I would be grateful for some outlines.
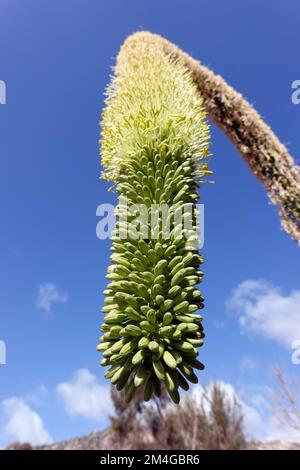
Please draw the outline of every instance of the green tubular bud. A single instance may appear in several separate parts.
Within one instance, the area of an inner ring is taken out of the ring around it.
[[[187,381],[180,372],[177,371],[179,385],[182,389],[186,391],[189,390],[189,385]]]
[[[111,382],[112,384],[116,384],[121,378],[122,376],[126,371],[126,366],[124,365],[120,367],[119,368],[116,372],[115,372],[111,378]]]
[[[166,370],[165,378],[165,382],[169,393],[170,392],[174,392],[176,389],[176,385],[171,373],[167,371]]]
[[[180,270],[183,269],[184,266],[182,262],[180,262],[176,265],[175,265],[173,269],[171,270],[170,275],[173,276]]]
[[[125,310],[125,312],[129,318],[130,318],[135,321],[141,321],[142,317],[136,310],[131,307],[127,307]]]
[[[175,245],[171,245],[166,249],[165,254],[166,255],[164,256],[169,257],[175,254],[176,252],[176,247]]]
[[[105,322],[109,324],[118,324],[127,318],[125,314],[115,314],[113,315],[109,315],[105,317]]]
[[[150,309],[147,314],[147,317],[148,321],[152,324],[154,324],[156,320],[156,314],[155,310],[151,309]]]
[[[173,391],[168,390],[169,395],[172,400],[175,404],[179,404],[180,400],[180,396],[177,389]]]
[[[184,269],[182,269],[179,271],[172,277],[171,282],[171,286],[174,286],[178,284],[184,279],[185,273]]]
[[[106,358],[112,356],[114,354],[112,350],[112,348],[110,348],[106,349],[103,353],[103,357]]]
[[[182,256],[177,256],[175,257],[170,261],[168,266],[171,271],[176,265],[182,261]]]
[[[178,351],[174,350],[173,349],[171,353],[174,358],[176,362],[176,365],[180,364],[182,361],[183,360],[182,357]]]
[[[152,333],[151,332],[155,331],[155,329],[153,325],[152,325],[147,321],[143,321],[141,322],[140,323],[140,327],[147,332],[148,332]]]
[[[178,366],[183,375],[185,376],[187,380],[194,384],[196,384],[198,383],[198,379],[194,372],[192,367],[183,362]]]
[[[135,393],[136,389],[135,384],[134,386],[134,381],[133,378],[127,386],[126,385],[125,392],[125,399],[126,403],[129,403],[132,399]]]
[[[103,338],[103,342],[108,341],[116,340],[119,339],[119,334],[117,333],[111,332],[111,330],[107,332],[101,337]],[[122,327],[121,330],[122,332]]]
[[[105,304],[113,304],[114,302],[114,297],[113,297],[109,296],[111,297],[106,297],[104,301]]]
[[[198,383],[198,377],[194,374],[196,373],[193,373],[188,377],[187,378],[191,383],[196,384]]]
[[[195,314],[189,314],[189,316],[188,317],[192,319],[193,319],[194,322],[199,323],[203,320],[203,317],[199,315]]]
[[[110,332],[109,332],[111,336],[118,336],[120,333],[122,329],[122,326],[118,325],[114,325],[110,328]]]
[[[188,296],[188,293],[183,290],[182,290],[179,295],[176,296],[174,300],[174,303],[177,304],[181,303],[181,302],[186,300]]]
[[[125,362],[127,358],[126,356],[121,355],[117,353],[109,357],[109,360],[111,364],[121,364],[125,363]]]
[[[138,276],[136,273],[132,272],[128,277],[129,280],[136,283],[137,285],[141,282],[144,282],[143,276],[142,278],[140,274]]]
[[[159,345],[159,349],[157,355],[158,355],[158,359],[160,359],[162,356],[164,352],[165,348],[165,347],[164,343],[160,343]]]
[[[177,341],[179,342],[175,342],[175,346],[179,351],[186,352],[190,352],[194,351],[194,349],[192,345],[189,342],[185,341]]]
[[[163,355],[163,359],[167,366],[171,368],[172,369],[176,369],[177,366],[176,361],[172,354],[168,351],[165,351]]]
[[[183,311],[187,309],[189,305],[189,302],[188,301],[184,301],[180,303],[175,306],[174,307],[173,309],[174,313],[178,313]]]
[[[176,315],[176,319],[181,322],[188,324],[189,323],[193,323],[195,319],[190,316],[184,315]]]
[[[138,246],[141,252],[141,253],[146,255],[148,251],[148,247],[144,240],[141,240],[141,238],[138,242]]]
[[[110,364],[110,362],[109,358],[103,358],[100,362],[101,366],[106,366]]]
[[[121,280],[124,278],[116,273],[110,273],[106,275],[106,279],[111,280]]]
[[[127,339],[123,338],[118,341],[114,343],[115,344],[111,347],[111,351],[112,349],[113,353],[115,353],[119,352],[122,348],[128,341]]]
[[[130,269],[129,269],[123,265],[116,264],[114,268],[114,272],[121,276],[125,278],[127,278],[130,272]]]
[[[112,378],[116,372],[117,371],[122,367],[122,366],[118,364],[115,364],[111,366],[110,369],[105,372],[104,376],[109,379],[110,378]]]
[[[199,281],[199,280],[197,276],[188,276],[186,277],[185,277],[184,281],[185,285],[192,286],[196,285]]]
[[[129,252],[133,253],[137,250],[136,249],[135,245],[134,245],[131,243],[127,241],[127,242],[124,243],[124,245]]]
[[[176,297],[181,291],[181,287],[177,285],[175,286],[173,286],[168,292],[168,296],[172,298]]]
[[[173,304],[173,300],[169,299],[166,299],[161,306],[161,311],[165,312],[171,308]]]
[[[147,337],[143,337],[139,340],[138,345],[138,346],[140,349],[144,349],[148,347],[150,341]]]
[[[98,345],[97,344],[96,350],[99,351],[104,351],[111,347],[111,343],[109,342],[106,342],[102,343]]]
[[[133,258],[132,262],[132,266],[134,270],[135,269],[139,271],[143,272],[145,268],[145,266],[140,259],[136,258]]]
[[[106,336],[107,334],[108,332],[109,334],[110,328],[107,333],[106,331],[102,336],[99,337],[99,342],[102,343],[109,342],[113,342],[111,341],[110,341],[108,336]]]
[[[177,331],[183,332],[187,329],[188,323],[182,322],[178,324],[176,328],[176,330],[179,330]],[[177,317],[176,319],[178,319]]]
[[[165,370],[163,366],[161,361],[159,360],[154,360],[153,362],[152,360],[153,369],[156,376],[159,380],[165,380]]]
[[[189,378],[194,372],[193,373],[193,368],[189,365],[188,365],[186,361],[183,361],[182,363],[178,365],[178,367],[179,369],[186,378]]]
[[[172,338],[175,340],[180,340],[182,336],[182,332],[180,330],[176,329],[173,333]]]
[[[121,349],[118,355],[125,356],[129,354],[130,354],[135,351],[136,347],[136,342],[132,341],[130,341],[124,345]]]
[[[131,373],[131,371],[129,370],[125,372],[124,373],[119,380],[116,385],[117,390],[120,391],[126,386],[128,380]]]
[[[188,364],[193,367],[199,370],[204,370],[205,366],[199,361],[198,360],[193,358],[189,358],[188,360]],[[184,362],[187,363],[187,361]]]
[[[159,333],[161,337],[168,337],[172,335],[173,331],[173,330],[172,326],[168,325],[170,326],[164,326],[160,328],[159,329]]]
[[[154,341],[150,341],[150,343],[148,345],[149,350],[152,352],[157,353],[159,350],[159,343],[157,343],[157,342],[153,340]]]
[[[155,328],[154,324],[156,323],[156,312],[155,310],[151,308],[148,312],[146,316],[147,316],[147,319],[152,326],[153,327]]]
[[[189,313],[193,313],[194,311],[198,310],[198,306],[194,304],[190,304],[187,310]]]
[[[157,397],[161,397],[161,383],[157,378],[156,376],[153,376],[153,392]]]
[[[172,323],[173,317],[171,313],[170,312],[166,312],[163,317],[163,325],[166,326],[170,325]]]
[[[155,281],[155,275],[150,272],[144,272],[142,275],[142,276],[147,282],[151,282],[158,283],[153,281]]]
[[[108,304],[110,305],[105,305],[102,309],[103,313],[105,313],[105,314],[110,312],[113,311],[113,310],[118,308],[118,305],[116,304]]]
[[[199,347],[203,345],[203,341],[202,339],[192,338],[186,338],[188,337],[184,338],[195,347]]]
[[[158,306],[162,304],[164,300],[164,297],[161,295],[157,295],[155,298],[155,302],[157,306],[158,304]]]
[[[148,306],[150,305],[142,305],[140,308],[140,309],[144,316],[147,316],[147,314],[149,311],[150,309],[151,311],[151,307]]]
[[[148,298],[149,295],[148,290],[144,284],[139,284],[138,286],[139,294],[145,298]]]
[[[157,260],[157,255],[155,251],[156,250],[150,249],[149,249],[148,253],[148,257],[153,264],[155,264]]]
[[[168,264],[169,263],[165,260],[160,260],[156,265],[154,269],[154,275],[157,276],[161,275],[167,266]]]
[[[159,284],[155,284],[152,289],[152,292],[154,296],[161,294],[163,290],[161,285]]]
[[[134,365],[138,365],[142,362],[143,362],[146,356],[146,351],[145,349],[141,349],[137,352],[136,352],[132,359],[132,364]]]
[[[106,289],[102,291],[103,295],[108,296],[110,296],[113,292],[113,291],[109,289]]]
[[[199,325],[194,323],[187,323],[186,325],[186,329],[185,331],[189,333],[193,333],[197,331],[198,331],[199,327]]]
[[[192,276],[196,274],[196,271],[194,267],[188,267],[184,268],[185,272],[185,276]]]
[[[122,256],[117,254],[114,254],[110,256],[111,260],[119,265],[121,265],[128,269],[130,268],[130,263],[126,258]]]
[[[155,251],[158,257],[162,257],[164,252],[163,247],[161,244],[162,243],[157,242],[155,245]]]
[[[136,372],[134,379],[134,385],[136,388],[142,385],[146,380],[149,374],[149,372],[147,368],[144,365],[140,365],[142,366],[139,366]]]
[[[165,281],[165,276],[162,274],[154,278],[154,284],[157,284],[162,285]]]
[[[102,332],[106,332],[110,331],[110,325],[106,324],[102,324],[100,328],[100,329]]]
[[[192,253],[187,253],[187,255],[183,257],[182,262],[184,266],[188,266],[191,262],[193,260],[194,256]]]
[[[125,328],[125,333],[131,336],[141,336],[142,332],[142,331],[138,326],[134,325],[127,325]]]
[[[152,396],[154,383],[153,378],[150,376],[146,383],[144,391],[144,399],[145,401],[149,401]]]
[[[123,304],[128,304],[134,308],[136,308],[137,304],[136,298],[135,298],[130,294],[122,292],[116,292],[115,297],[117,301]]]

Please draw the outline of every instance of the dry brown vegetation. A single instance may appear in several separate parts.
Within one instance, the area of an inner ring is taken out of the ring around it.
[[[192,395],[184,398],[179,406],[172,405],[164,390],[161,397],[156,399],[150,404],[144,404],[142,393],[130,404],[126,405],[123,395],[112,389],[112,396],[117,416],[111,417],[110,440],[121,449],[156,449],[169,450],[178,449],[182,450],[203,449],[233,449],[238,450],[246,448],[247,444],[244,430],[243,417],[240,405],[234,400],[229,400],[224,389],[216,383],[210,392],[205,389],[201,400],[195,400]]]
[[[299,432],[299,439],[300,437],[300,387],[299,380],[294,376],[290,376],[282,371],[277,365],[272,368],[272,374],[277,387],[271,392],[272,394],[274,405],[274,413],[275,415],[283,426]]]

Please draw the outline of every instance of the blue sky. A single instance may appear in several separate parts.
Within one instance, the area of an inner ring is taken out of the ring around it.
[[[298,1],[258,0],[151,1],[43,0],[0,0],[0,77],[7,85],[7,104],[0,106],[0,211],[1,215],[0,236],[0,339],[6,342],[8,364],[0,366],[0,446],[18,438],[31,438],[35,442],[52,438],[57,440],[82,434],[106,426],[109,405],[106,386],[95,349],[99,333],[105,272],[108,264],[110,242],[96,239],[96,207],[103,202],[115,203],[115,196],[107,192],[108,185],[99,179],[98,124],[106,84],[119,47],[127,35],[137,30],[147,29],[165,36],[221,75],[253,104],[296,158],[300,152],[299,123],[300,107],[291,103],[291,83],[299,78],[298,23],[300,6]],[[292,365],[290,339],[300,339],[299,248],[280,228],[277,210],[270,205],[265,193],[231,144],[221,132],[212,126],[212,162],[215,184],[201,188],[202,201],[205,205],[205,276],[202,289],[206,298],[205,319],[206,343],[200,354],[207,368],[200,378],[203,384],[217,379],[232,385],[251,409],[254,432],[259,433],[266,409],[254,410],[265,396],[264,387],[271,384],[269,365],[276,362],[289,372],[299,376],[300,366]],[[15,431],[20,420],[24,428],[21,434]],[[235,297],[228,303],[235,288]]]

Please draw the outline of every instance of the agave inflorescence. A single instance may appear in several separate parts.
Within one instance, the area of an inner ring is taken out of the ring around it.
[[[145,401],[155,394],[159,395],[161,382],[165,383],[171,398],[176,403],[180,402],[178,387],[188,390],[189,386],[187,380],[193,383],[198,382],[193,368],[202,370],[204,366],[196,358],[204,337],[201,316],[196,312],[203,307],[203,296],[196,286],[201,280],[203,274],[199,267],[204,260],[198,251],[195,229],[197,225],[197,186],[210,172],[203,161],[208,155],[208,142],[209,132],[202,106],[202,99],[188,72],[182,64],[155,47],[144,49],[142,43],[123,66],[119,68],[108,89],[106,107],[103,113],[101,151],[105,178],[113,182],[119,195],[126,198],[127,204],[120,200],[117,209],[118,220],[113,238],[111,261],[107,276],[109,283],[105,291],[104,322],[101,328],[103,334],[97,349],[103,352],[102,366],[110,366],[105,375],[120,390],[124,388],[127,401],[131,400],[137,388],[143,386]],[[132,238],[130,224],[135,218],[131,209],[137,204],[145,204],[147,214],[156,214],[156,221],[153,227],[153,218],[143,226],[143,237]],[[162,216],[159,207],[167,207],[167,218],[171,231],[167,236],[162,228]],[[125,228],[120,216],[125,214],[129,218],[128,238],[121,238],[119,230]],[[183,210],[184,214],[181,220],[189,224],[178,225],[176,216]]]

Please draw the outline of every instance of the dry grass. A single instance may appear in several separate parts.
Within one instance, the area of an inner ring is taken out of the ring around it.
[[[225,390],[216,383],[211,390],[205,389],[202,399],[197,402],[191,395],[184,398],[179,406],[173,406],[164,391],[161,398],[154,401],[149,405],[144,403],[142,392],[134,400],[131,404],[126,406],[123,395],[112,390],[112,396],[116,411],[116,416],[111,418],[110,438],[112,443],[120,449],[159,449],[164,450],[187,449],[210,450],[227,449],[240,450],[247,447],[244,429],[242,412],[238,403],[234,400],[228,398]]]

